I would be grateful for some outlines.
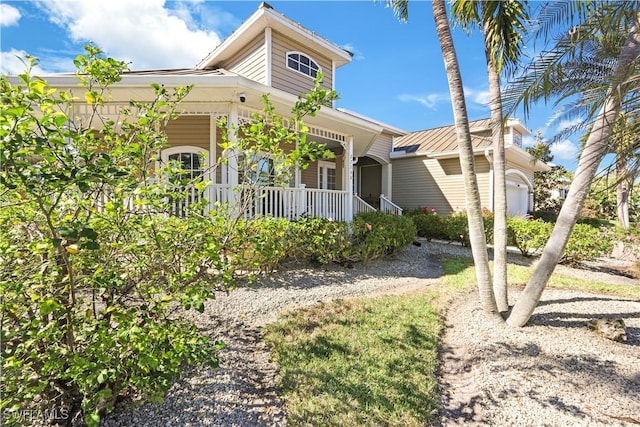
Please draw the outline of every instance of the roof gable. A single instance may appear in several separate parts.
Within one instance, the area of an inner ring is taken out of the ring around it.
[[[292,39],[296,40],[332,60],[337,68],[350,62],[352,54],[346,50],[321,37],[299,24],[277,12],[269,4],[262,2],[257,11],[242,24],[226,39],[221,43],[195,67],[201,69],[214,67],[233,56],[236,52],[256,37],[264,32],[266,28],[270,28]]]

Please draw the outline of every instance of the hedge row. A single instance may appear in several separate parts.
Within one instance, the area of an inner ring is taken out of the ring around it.
[[[620,236],[613,226],[603,223],[596,223],[592,221],[576,223],[560,263],[570,264],[600,257],[609,253]],[[409,214],[416,226],[418,235],[429,239],[436,239],[457,242],[467,245],[469,241],[467,217],[465,213],[455,213],[449,216],[438,215],[435,211],[427,208],[414,211]],[[525,256],[530,256],[541,251],[549,238],[554,224],[539,218],[534,219],[513,217],[508,219],[509,245],[515,246]],[[493,215],[489,212],[483,212],[487,242],[493,242]]]
[[[254,273],[272,272],[280,263],[289,260],[306,260],[321,264],[367,261],[385,254],[389,254],[413,241],[416,234],[416,227],[409,217],[394,216],[378,212],[372,212],[357,216],[351,224],[319,218],[304,218],[293,221],[282,219],[266,218],[240,222],[233,231],[230,258],[238,270]]]

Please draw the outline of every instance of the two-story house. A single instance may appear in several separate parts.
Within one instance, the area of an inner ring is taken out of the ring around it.
[[[193,84],[193,89],[180,105],[181,116],[167,125],[168,147],[161,152],[162,161],[179,160],[190,175],[204,174],[211,183],[203,195],[212,203],[233,200],[233,191],[239,185],[237,160],[239,154],[220,150],[221,131],[215,124],[223,115],[231,128],[236,128],[263,108],[262,97],[267,92],[278,114],[287,117],[298,98],[312,89],[317,73],[323,73],[323,87],[334,90],[336,69],[352,61],[352,54],[282,15],[264,2],[246,21],[193,68],[132,71],[126,72],[119,83],[114,86],[112,98],[102,111],[102,115],[116,114],[119,108],[128,105],[129,99],[148,100],[152,95],[151,83],[163,84],[168,88]],[[315,117],[305,117],[305,123],[309,128],[308,139],[323,143],[336,154],[334,160],[313,162],[306,170],[295,170],[287,188],[266,187],[257,195],[254,208],[244,214],[294,218],[305,215],[350,221],[358,211],[380,208],[399,211],[391,202],[392,178],[390,155],[393,138],[407,132],[351,112],[323,106]],[[44,76],[53,87],[79,91],[76,81],[71,75]],[[357,193],[366,194],[368,205]],[[220,157],[227,157],[225,162],[219,163]]]
[[[324,88],[336,89],[336,70],[352,61],[352,54],[279,13],[263,2],[252,15],[193,68],[127,71],[113,88],[112,97],[100,114],[116,118],[120,108],[128,105],[129,100],[149,101],[153,95],[152,82],[169,87],[193,85],[193,89],[180,105],[181,115],[167,126],[168,146],[159,154],[163,161],[178,160],[191,176],[202,175],[211,183],[203,193],[193,192],[191,201],[205,196],[212,205],[219,201],[233,204],[239,183],[238,159],[243,153],[221,150],[218,144],[223,138],[217,124],[218,118],[225,117],[230,127],[237,127],[263,108],[262,97],[267,92],[278,114],[287,117],[300,95],[311,91],[318,73],[322,73]],[[443,214],[464,208],[464,192],[453,126],[411,133],[347,110],[324,106],[315,117],[305,117],[305,123],[309,128],[308,139],[323,143],[335,153],[335,160],[313,162],[308,169],[294,171],[287,188],[264,186],[255,196],[253,207],[247,211],[244,207],[237,213],[247,216],[265,215],[294,219],[304,215],[350,221],[357,212],[375,209],[397,213],[422,206],[434,207]],[[509,142],[507,149],[509,214],[524,215],[532,206],[533,172],[547,166],[534,160],[521,147],[521,136],[528,132],[518,121],[511,121],[507,127]],[[472,122],[478,175],[484,205],[491,209],[493,202],[490,132],[487,121]],[[74,91],[82,99],[75,77],[69,75],[44,76],[53,87]],[[83,105],[78,105],[76,113],[82,114]]]

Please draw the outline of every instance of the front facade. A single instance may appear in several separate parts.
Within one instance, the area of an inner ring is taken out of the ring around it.
[[[191,200],[207,197],[212,206],[217,202],[233,202],[239,182],[238,159],[243,153],[221,150],[218,144],[222,139],[221,131],[216,124],[219,118],[225,117],[231,129],[251,120],[251,115],[262,110],[262,95],[268,94],[278,114],[288,117],[300,94],[308,93],[313,87],[317,74],[322,73],[324,88],[335,89],[335,70],[351,61],[351,54],[278,13],[263,2],[256,12],[233,33],[192,69],[130,71],[124,74],[122,80],[112,88],[112,98],[100,114],[118,119],[119,108],[127,106],[130,99],[144,101],[152,99],[151,83],[162,84],[168,88],[193,84],[193,89],[180,105],[181,116],[167,125],[168,147],[159,154],[162,161],[178,160],[192,176],[202,175],[211,183],[204,193],[193,193]],[[285,217],[293,219],[305,215],[350,221],[357,212],[379,208],[400,212],[390,201],[392,189],[390,154],[393,138],[407,133],[357,114],[324,106],[315,117],[305,117],[305,123],[309,128],[308,139],[325,144],[335,155],[335,159],[313,163],[306,170],[295,170],[287,188],[266,187],[256,194],[255,208],[236,212],[240,215]],[[84,99],[73,76],[54,75],[45,77],[53,87],[67,90]],[[367,194],[368,203],[356,195],[362,191]],[[82,115],[86,107],[78,104],[76,113]],[[264,203],[264,199],[277,200],[277,203]],[[267,152],[261,161],[268,162]]]
[[[335,155],[335,159],[313,162],[306,170],[295,170],[286,188],[271,186],[267,181],[258,190],[250,206],[238,204],[237,190],[242,181],[237,161],[244,153],[221,149],[222,131],[217,126],[218,119],[225,117],[230,128],[237,128],[250,121],[252,114],[263,110],[262,96],[268,94],[277,114],[287,117],[301,94],[308,93],[314,86],[316,76],[322,73],[324,89],[335,89],[336,69],[351,62],[352,54],[280,14],[263,2],[255,13],[193,68],[131,71],[124,74],[121,81],[112,88],[112,97],[101,112],[102,116],[118,120],[120,108],[128,106],[129,100],[148,101],[153,99],[152,82],[169,88],[193,84],[193,89],[180,105],[181,115],[167,125],[168,146],[159,154],[162,162],[179,161],[192,177],[200,176],[212,183],[202,192],[193,190],[188,200],[175,208],[176,215],[184,212],[185,205],[206,198],[212,207],[218,202],[227,203],[235,215],[248,217],[271,216],[293,219],[305,216],[321,217],[349,221],[359,212],[377,210],[399,214],[402,210],[428,206],[444,214],[465,209],[465,199],[453,126],[410,133],[347,110],[325,106],[313,117],[304,117],[310,132],[307,139],[325,144]],[[533,172],[547,166],[541,163],[533,164],[531,157],[521,149],[521,136],[529,132],[515,120],[507,128],[509,142],[507,146],[509,214],[522,215],[532,208]],[[490,131],[486,120],[473,123],[474,145],[477,151],[476,166],[484,206],[493,209]],[[74,76],[68,75],[44,76],[53,87],[66,90],[83,99]],[[88,107],[77,104],[76,115],[89,114]],[[257,161],[269,165],[269,154]]]
[[[439,128],[416,132],[397,138],[394,142],[394,150],[392,154],[394,173],[394,202],[407,210],[428,207],[444,215],[466,209],[465,191],[460,162],[454,125],[452,125]],[[511,216],[523,216],[533,209],[533,176],[536,171],[548,170],[549,166],[536,160],[522,148],[522,137],[530,133],[517,119],[508,119],[505,130],[506,181],[507,187],[507,213]],[[482,206],[493,211],[493,151],[491,138],[490,119],[484,119],[470,122],[475,165]]]

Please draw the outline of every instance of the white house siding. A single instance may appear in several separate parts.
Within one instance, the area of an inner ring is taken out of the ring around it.
[[[297,95],[308,92],[313,88],[314,82],[312,78],[296,71],[290,69],[286,67],[286,53],[292,51],[298,51],[305,54],[318,63],[321,68],[324,77],[323,82],[323,88],[332,89],[332,64],[330,60],[307,47],[278,33],[272,33],[272,87]]]
[[[445,215],[466,209],[466,203],[464,183],[458,158],[444,159],[431,159],[420,156],[393,160],[393,201],[408,211],[421,207],[435,208],[438,213]],[[489,165],[482,155],[475,158],[478,184],[481,196],[481,202],[484,207],[489,207]]]
[[[264,34],[260,34],[232,57],[220,66],[255,81],[266,84],[267,67]]]

